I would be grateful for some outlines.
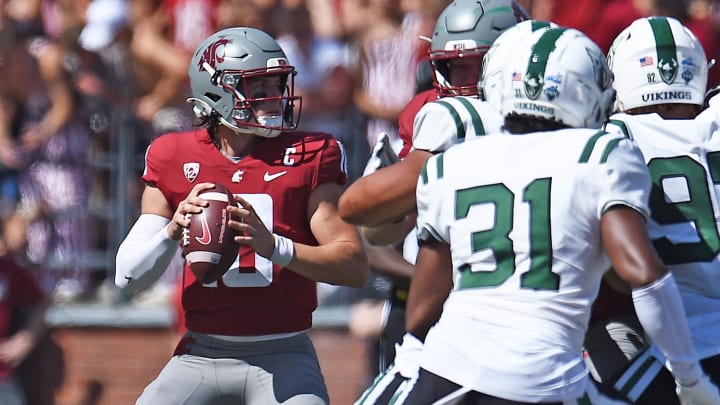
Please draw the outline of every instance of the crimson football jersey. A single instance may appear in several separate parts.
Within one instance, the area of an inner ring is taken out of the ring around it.
[[[239,194],[252,204],[259,217],[270,231],[304,244],[317,245],[307,218],[308,201],[311,193],[316,187],[324,183],[344,184],[346,180],[345,159],[342,150],[330,134],[299,132],[286,132],[275,138],[264,138],[251,152],[236,163],[225,157],[212,142],[206,129],[188,132],[165,134],[152,142],[147,151],[145,172],[142,178],[149,185],[158,187],[174,210],[196,184],[203,182],[222,183],[234,194]],[[214,283],[204,284],[196,280],[186,263],[183,278],[182,305],[185,315],[185,326],[194,332],[238,336],[265,335],[305,330],[311,327],[312,313],[317,305],[315,281],[278,266],[254,252],[249,246],[242,246],[235,262],[221,279]]]
[[[430,102],[437,101],[439,98],[439,94],[437,89],[434,88],[417,94],[413,98],[403,109],[400,114],[398,121],[399,125],[399,136],[403,142],[403,146],[399,154],[401,159],[407,156],[412,146],[414,119],[420,109],[426,104]]]

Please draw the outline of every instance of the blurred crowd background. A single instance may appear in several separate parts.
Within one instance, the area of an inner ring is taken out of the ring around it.
[[[189,92],[187,69],[191,54],[202,39],[222,28],[233,26],[258,27],[275,36],[298,71],[295,93],[303,96],[300,129],[329,132],[343,142],[348,156],[350,182],[360,176],[378,135],[386,132],[397,143],[397,117],[414,93],[432,84],[423,63],[429,44],[420,37],[431,37],[436,17],[448,0],[0,0],[0,216],[2,221],[0,255],[10,255],[31,269],[56,304],[87,302],[170,303],[180,270],[181,258],[154,288],[136,297],[127,297],[113,287],[115,250],[137,216],[145,148],[153,138],[167,132],[191,129],[194,120],[187,99]],[[637,17],[666,14],[680,19],[695,32],[710,59],[720,57],[720,4],[714,0],[517,0],[535,18],[583,30],[606,52],[613,38]],[[383,279],[375,277],[361,293],[321,287],[321,303],[339,300],[348,303],[359,297],[384,295]],[[720,84],[720,67],[710,68],[710,87]]]

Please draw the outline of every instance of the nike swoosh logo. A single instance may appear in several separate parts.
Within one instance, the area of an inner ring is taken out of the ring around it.
[[[200,216],[201,220],[202,234],[200,237],[195,238],[198,243],[204,245],[208,245],[211,241],[211,236],[207,219],[204,213]]]
[[[278,178],[288,173],[286,172],[288,171],[282,171],[277,173],[271,174],[269,172],[265,172],[264,177],[264,181],[269,182]]]

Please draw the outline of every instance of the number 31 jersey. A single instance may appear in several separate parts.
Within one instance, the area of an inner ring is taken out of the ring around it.
[[[666,120],[655,114],[636,115],[618,114],[611,117],[607,130],[618,130],[635,140],[644,155],[653,182],[650,197],[651,218],[648,222],[648,232],[658,253],[673,274],[681,293],[696,351],[703,359],[720,353],[719,339],[720,331],[720,235],[718,228],[720,221],[720,136],[717,112],[710,108],[694,119],[676,120]]]
[[[328,134],[297,132],[282,133],[279,137],[260,140],[251,153],[234,162],[223,156],[211,140],[206,129],[189,132],[165,134],[153,141],[147,151],[144,181],[159,188],[174,211],[195,185],[202,182],[223,183],[233,194],[239,194],[252,204],[255,211],[270,231],[304,244],[317,245],[308,222],[308,202],[313,189],[324,183],[344,184],[346,177],[344,167],[345,159],[339,144]],[[205,284],[197,281],[187,265],[184,270],[182,300],[186,327],[195,332],[234,336],[263,335],[300,331],[311,328],[312,312],[317,306],[315,282],[290,270],[282,268],[257,254],[248,246],[241,246],[239,258],[217,283]]]
[[[487,394],[524,402],[551,402],[582,396],[588,378],[581,352],[591,304],[597,294],[602,276],[610,265],[601,240],[600,218],[608,208],[618,205],[629,206],[646,215],[650,182],[647,168],[636,145],[621,134],[609,134],[599,130],[567,129],[521,135],[493,134],[454,146],[426,162],[417,184],[418,226],[420,240],[434,238],[451,246],[454,287],[444,305],[442,316],[426,338],[422,367],[461,385]]]

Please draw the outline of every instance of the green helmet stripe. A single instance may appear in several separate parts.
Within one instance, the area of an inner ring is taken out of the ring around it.
[[[443,106],[448,109],[455,124],[457,132],[457,136],[458,140],[464,140],[466,134],[466,130],[464,126],[461,118],[458,113],[452,105],[448,102],[439,100],[436,103]]]
[[[475,135],[487,135],[483,125],[482,120],[477,110],[468,100],[463,97],[456,97],[455,100],[459,101],[466,109],[469,113],[471,117],[473,125],[475,129]]]
[[[561,27],[560,29],[552,29],[545,31],[533,47],[528,64],[527,71],[524,80],[524,86],[526,95],[531,99],[537,99],[539,96],[543,87],[545,72],[550,53],[555,49],[556,43],[560,36],[567,30]]]
[[[545,21],[533,20],[531,23],[531,31],[537,31],[537,30],[545,28],[550,27],[550,23]]]
[[[657,56],[657,68],[660,74],[661,79],[666,83],[671,84],[677,75],[678,67],[676,46],[670,25],[667,19],[662,17],[656,17],[648,20],[650,24],[653,34],[655,40]]]

